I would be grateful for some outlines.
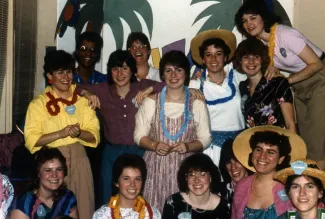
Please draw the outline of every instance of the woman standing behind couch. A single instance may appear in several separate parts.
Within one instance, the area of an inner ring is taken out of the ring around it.
[[[265,1],[255,0],[246,0],[236,14],[235,21],[237,28],[243,35],[255,37],[261,39],[264,43],[269,45],[269,56],[271,60],[270,66],[286,71],[290,72],[288,79],[289,84],[293,85],[295,101],[294,100],[297,113],[297,120],[300,134],[308,146],[308,158],[315,160],[320,169],[325,170],[325,137],[324,133],[325,127],[325,111],[325,104],[321,100],[325,99],[325,66],[325,56],[323,51],[307,39],[304,35],[294,28],[285,25],[277,24],[277,18],[269,11]]]
[[[189,62],[184,54],[179,51],[170,51],[163,56],[160,62],[160,77],[166,83],[166,87],[159,93],[144,100],[136,116],[136,125],[134,135],[135,142],[143,148],[147,149],[144,158],[148,166],[148,177],[145,187],[144,196],[149,203],[161,210],[166,198],[178,190],[176,177],[178,168],[182,160],[191,152],[201,151],[211,143],[208,113],[204,102],[190,98],[188,86],[190,78],[190,69]]]
[[[71,55],[62,50],[49,52],[45,57],[44,72],[46,72],[51,86],[46,87],[44,93],[35,98],[29,105],[26,117],[25,134],[26,147],[33,153],[41,149],[44,144],[50,147],[57,147],[66,159],[68,170],[68,174],[66,180],[68,188],[74,192],[78,201],[78,209],[80,209],[80,219],[90,219],[94,211],[94,192],[92,175],[88,158],[83,145],[93,147],[97,146],[99,139],[99,123],[95,113],[88,105],[87,99],[77,95],[76,90],[76,86],[72,84],[72,74],[74,67],[74,60]]]

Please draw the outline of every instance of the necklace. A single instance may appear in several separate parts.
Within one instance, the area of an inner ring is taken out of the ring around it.
[[[77,90],[75,89],[73,93],[72,100],[70,101],[66,99],[59,97],[61,98],[56,98],[52,95],[50,91],[46,93],[50,100],[46,103],[46,107],[50,115],[55,116],[59,114],[60,112],[60,108],[58,104],[60,102],[67,105],[66,110],[69,114],[74,114],[75,109],[76,108],[71,106],[76,103],[77,99]],[[54,109],[52,108],[53,106],[54,108]]]
[[[274,66],[274,61],[273,56],[274,58],[275,41],[275,34],[277,23],[275,23],[270,29],[269,46],[268,55],[270,59],[270,63],[269,66]]]
[[[174,101],[179,101],[184,99],[185,95],[185,92],[184,95],[181,95],[183,96],[178,99],[174,99],[169,96],[167,92],[166,94],[169,100]]]
[[[190,95],[189,88],[186,86],[184,87],[185,93],[184,114],[183,112],[184,121],[180,129],[175,135],[171,135],[167,129],[166,125],[165,124],[165,108],[166,90],[166,86],[162,89],[160,97],[160,121],[163,131],[164,136],[173,141],[176,141],[185,131],[187,127],[189,120],[189,105]]]
[[[259,197],[258,198],[266,195],[269,191],[267,191],[261,195],[256,194],[254,191],[254,187],[253,187],[255,182],[256,176],[254,176],[253,182],[251,188],[252,193],[255,197]],[[272,182],[270,185],[266,186],[267,190],[268,188],[273,186],[275,182]]]
[[[228,86],[229,86],[231,90],[231,94],[229,96],[213,100],[208,100],[206,99],[205,101],[207,105],[215,105],[225,103],[231,100],[235,97],[236,93],[236,89],[234,84],[233,81],[233,69],[231,69],[231,71],[229,73],[228,82]],[[201,92],[204,94],[204,82],[206,79],[206,68],[202,74],[201,80],[200,87]]]
[[[145,217],[145,210],[146,208],[150,219],[153,219],[153,212],[151,206],[140,196],[138,196],[134,202],[132,210],[129,213],[128,211],[128,215],[131,215],[132,211],[135,211],[139,213],[139,219],[144,219]],[[111,209],[111,218],[114,219],[122,219],[122,216],[120,210],[120,200],[119,195],[115,195],[117,196],[112,196],[108,205]]]
[[[212,197],[211,193],[209,193],[209,197],[208,201],[206,205],[203,209],[204,210],[199,210],[199,208],[194,208],[192,205],[192,210],[193,210],[199,213],[203,213],[207,211],[209,209],[211,202],[211,195]]]

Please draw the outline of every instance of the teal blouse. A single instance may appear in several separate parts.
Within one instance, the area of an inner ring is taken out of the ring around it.
[[[266,219],[277,218],[277,214],[276,211],[275,206],[273,203],[272,205],[265,209],[253,209],[249,208],[246,206],[244,210],[242,219]]]

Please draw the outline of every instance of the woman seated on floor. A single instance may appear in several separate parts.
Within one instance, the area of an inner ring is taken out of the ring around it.
[[[45,146],[43,146],[36,156],[36,170],[35,177],[32,182],[30,191],[15,199],[13,206],[13,210],[10,215],[10,219],[32,219],[55,218],[59,216],[69,216],[72,218],[78,218],[77,202],[73,192],[67,189],[64,183],[64,177],[67,176],[67,169],[66,160],[59,150],[56,148],[52,148]]]
[[[113,173],[112,177],[113,193],[116,196],[112,196],[109,203],[103,206],[96,211],[93,216],[93,219],[113,219],[128,218],[151,219],[160,219],[161,217],[160,212],[155,208],[150,206],[140,195],[142,193],[145,183],[147,175],[147,171],[146,164],[143,159],[143,158],[138,155],[132,154],[123,154],[117,158],[112,169]]]
[[[221,179],[219,173],[218,167],[214,165],[213,161],[209,156],[202,153],[197,153],[186,158],[181,165],[177,175],[178,185],[180,192],[173,194],[166,200],[163,212],[162,219],[174,219],[183,218],[202,219],[200,218],[211,219],[220,218],[225,219],[230,218],[230,212],[224,199],[217,195],[220,191],[221,185]]]

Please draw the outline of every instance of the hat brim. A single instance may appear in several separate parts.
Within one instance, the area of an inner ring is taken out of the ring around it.
[[[318,178],[322,183],[325,188],[325,173],[319,169],[313,168],[308,167],[305,171],[303,171],[301,175],[312,176],[310,177]],[[288,177],[294,175],[296,175],[292,169],[293,168],[286,168],[282,170],[275,173],[274,175],[274,179],[280,182],[285,185]]]
[[[214,30],[210,30],[202,32],[197,35],[191,40],[191,44],[190,45],[192,58],[197,64],[202,65],[203,65],[202,59],[199,52],[199,48],[205,40],[215,38],[219,38],[223,40],[229,48],[230,50],[230,54],[228,58],[231,59],[234,55],[234,53],[236,49],[236,38],[234,34],[230,31],[221,29],[218,29]]]
[[[236,157],[241,164],[246,168],[254,172],[257,172],[253,166],[249,166],[249,155],[252,151],[250,146],[249,141],[251,137],[255,132],[272,131],[282,135],[282,134],[288,136],[291,147],[291,160],[290,162],[294,161],[298,159],[305,159],[307,154],[306,144],[305,143],[300,136],[288,130],[275,126],[271,126],[268,125],[264,126],[257,126],[246,130],[239,134],[235,139],[233,145],[233,150]]]

